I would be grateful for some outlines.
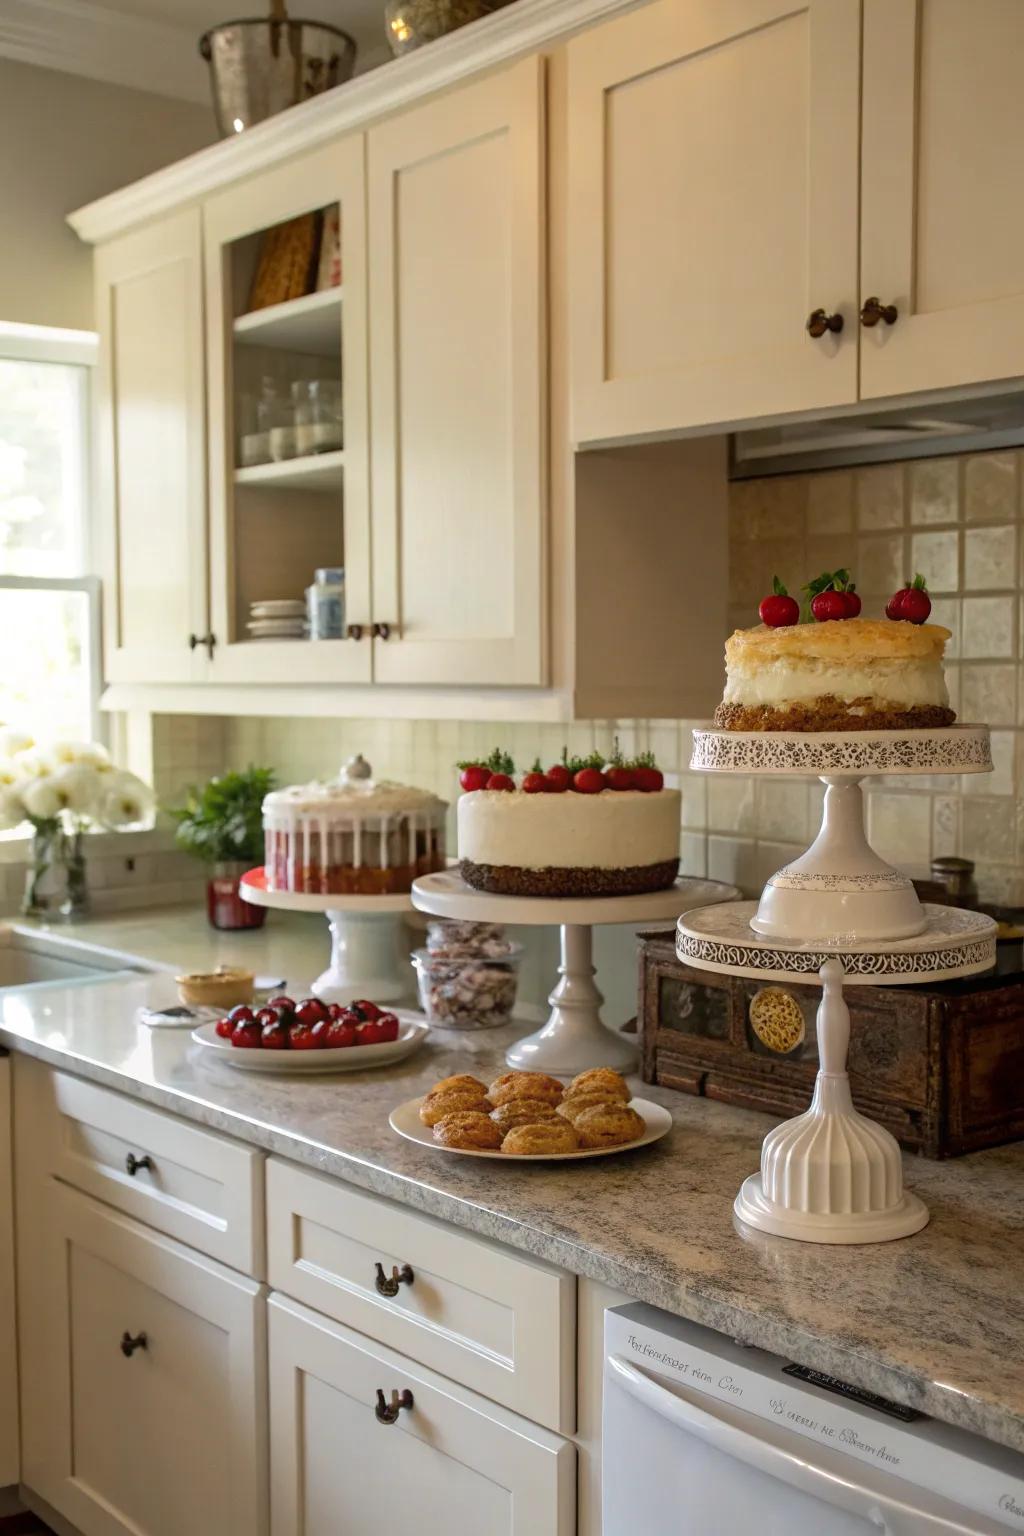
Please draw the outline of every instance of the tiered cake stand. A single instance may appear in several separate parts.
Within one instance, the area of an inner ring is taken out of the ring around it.
[[[844,978],[861,985],[892,985],[942,981],[985,971],[995,963],[995,922],[981,913],[920,903],[908,878],[882,861],[866,841],[860,780],[866,776],[990,772],[988,727],[963,726],[929,731],[818,734],[696,732],[691,767],[699,771],[781,775],[817,775],[827,785],[822,829],[807,853],[769,878],[759,902],[736,902],[684,912],[677,925],[677,954],[690,967],[774,982],[822,981],[822,1000],[816,1016],[819,1068],[810,1110],[770,1131],[762,1147],[761,1170],[743,1183],[734,1210],[745,1224],[778,1235],[809,1241],[845,1244],[888,1240],[913,1234],[928,1222],[927,1208],[903,1187],[900,1148],[890,1133],[855,1110],[846,1073],[851,1018],[843,998]]]
[[[381,1002],[402,999],[411,991],[409,961],[400,944],[401,914],[414,910],[409,893],[379,896],[296,893],[268,889],[264,868],[256,868],[243,875],[239,888],[243,899],[255,905],[289,911],[320,912],[328,918],[332,944],[330,965],[312,985],[312,992],[324,1001],[345,1003],[361,997]]]
[[[560,980],[548,998],[552,1011],[543,1028],[513,1045],[505,1055],[512,1068],[541,1071],[560,1076],[571,1076],[590,1067],[604,1065],[627,1069],[635,1065],[637,1049],[630,1041],[603,1025],[600,1010],[603,998],[594,981],[592,930],[594,925],[640,924],[675,919],[690,906],[731,900],[741,893],[734,887],[713,881],[683,877],[666,890],[633,896],[578,899],[494,895],[471,888],[454,869],[422,877],[413,882],[412,901],[417,909],[439,916],[473,921],[561,928]]]

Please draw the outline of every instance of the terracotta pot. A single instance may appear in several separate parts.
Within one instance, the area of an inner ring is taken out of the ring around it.
[[[245,901],[241,896],[239,888],[241,876],[245,873],[248,866],[244,863],[215,864],[207,884],[207,912],[210,925],[219,930],[241,930],[262,928],[266,918],[266,909]]]

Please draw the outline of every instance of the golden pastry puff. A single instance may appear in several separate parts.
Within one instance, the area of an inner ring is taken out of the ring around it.
[[[611,1098],[601,1091],[570,1094],[557,1107],[556,1112],[574,1125],[582,1113],[596,1106],[614,1107],[622,1104],[621,1098]]]
[[[643,1134],[646,1127],[643,1118],[629,1106],[616,1103],[607,1103],[594,1106],[582,1112],[576,1120],[575,1127],[581,1147],[590,1149],[617,1146],[635,1141]]]
[[[567,1099],[579,1094],[599,1094],[604,1100],[615,1099],[627,1104],[633,1096],[625,1080],[619,1072],[606,1067],[599,1067],[584,1071],[576,1076],[565,1091]]]
[[[539,1123],[553,1119],[558,1112],[551,1104],[544,1100],[524,1098],[514,1098],[495,1108],[491,1115],[492,1120],[506,1132],[516,1126]]]
[[[564,1091],[563,1086],[557,1079],[541,1073],[512,1071],[499,1076],[486,1092],[496,1107],[516,1098],[540,1099],[554,1105],[561,1101]]]
[[[431,1095],[458,1089],[475,1089],[480,1096],[486,1095],[487,1091],[486,1085],[470,1074],[457,1074],[440,1080],[434,1084],[430,1091]]]
[[[431,1127],[447,1115],[460,1111],[473,1111],[488,1114],[491,1108],[490,1101],[485,1097],[481,1088],[479,1086],[472,1088],[464,1087],[448,1089],[440,1092],[434,1089],[420,1104],[419,1117],[424,1125]]]
[[[451,1113],[436,1123],[433,1128],[433,1139],[442,1146],[466,1150],[485,1150],[496,1151],[501,1148],[504,1132],[483,1112],[463,1110]]]
[[[502,1152],[509,1155],[530,1156],[563,1154],[577,1151],[579,1146],[577,1134],[569,1123],[554,1115],[550,1120],[539,1123],[520,1125],[508,1131],[501,1144]]]

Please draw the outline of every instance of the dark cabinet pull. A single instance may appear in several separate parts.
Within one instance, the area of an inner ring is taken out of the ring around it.
[[[212,659],[214,650],[216,643],[216,638],[212,632],[202,636],[192,633],[189,637],[189,646],[190,650],[194,650],[200,647],[206,647],[209,658]]]
[[[844,323],[843,316],[839,313],[828,314],[824,308],[818,308],[811,313],[806,323],[806,328],[811,337],[817,339],[828,333],[838,334],[843,331]]]
[[[390,638],[391,626],[387,623],[379,623],[375,622],[373,626],[373,635],[381,640],[386,641]]]
[[[357,641],[361,640],[363,636],[364,625],[357,623],[350,623],[347,630],[348,638]]]
[[[378,1261],[376,1265],[375,1287],[378,1293],[387,1297],[393,1297],[397,1295],[401,1284],[411,1285],[414,1280],[414,1272],[410,1265],[404,1264],[399,1270],[398,1266],[393,1266],[391,1277],[386,1275],[382,1264]]]
[[[865,301],[860,313],[860,320],[863,327],[872,328],[882,321],[888,326],[894,325],[898,317],[898,309],[896,305],[890,304],[882,304],[878,296],[870,296]]]
[[[148,1154],[138,1158],[133,1152],[129,1151],[125,1159],[125,1167],[129,1176],[134,1177],[141,1170],[154,1171],[154,1163]]]
[[[402,1409],[411,1409],[413,1405],[413,1395],[410,1389],[404,1389],[400,1394],[396,1388],[392,1390],[390,1403],[386,1400],[382,1390],[377,1388],[376,1395],[375,1416],[378,1422],[385,1424],[394,1424],[397,1420]]]
[[[120,1348],[123,1355],[129,1359],[137,1349],[147,1350],[148,1346],[147,1334],[143,1332],[133,1336],[125,1330],[120,1341]]]

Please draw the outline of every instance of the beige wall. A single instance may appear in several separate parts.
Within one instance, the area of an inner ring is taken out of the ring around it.
[[[92,326],[91,254],[64,222],[67,212],[206,145],[216,137],[211,109],[66,74],[0,59],[0,206],[3,210],[3,233],[0,237],[0,321],[80,328]]]

